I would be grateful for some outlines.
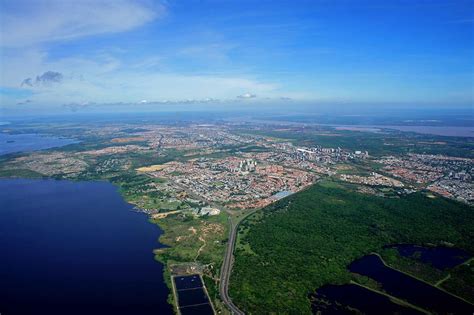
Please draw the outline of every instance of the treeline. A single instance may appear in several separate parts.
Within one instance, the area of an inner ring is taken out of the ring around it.
[[[250,314],[283,313],[295,313],[299,314],[311,312],[308,295],[322,285],[330,283],[338,284],[350,281],[350,275],[346,268],[353,260],[371,252],[380,250],[384,245],[396,243],[412,243],[419,244],[449,242],[474,254],[474,210],[466,205],[440,198],[430,199],[420,193],[408,195],[398,199],[386,198],[364,195],[330,183],[316,185],[307,190],[284,199],[256,213],[245,220],[240,227],[239,244],[231,280],[230,294],[237,305]],[[252,250],[242,250],[246,247]]]

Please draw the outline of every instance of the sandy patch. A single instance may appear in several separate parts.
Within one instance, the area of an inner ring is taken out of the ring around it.
[[[159,164],[157,165],[152,165],[150,166],[137,168],[136,171],[141,172],[151,172],[160,171],[166,168],[168,166]]]

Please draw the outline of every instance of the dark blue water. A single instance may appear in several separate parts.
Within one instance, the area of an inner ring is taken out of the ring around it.
[[[40,150],[63,146],[68,144],[77,143],[78,141],[70,139],[56,137],[36,134],[17,134],[9,135],[11,134],[0,133],[0,155],[12,153]]]
[[[452,268],[464,262],[471,257],[469,254],[461,249],[452,247],[425,247],[409,244],[402,244],[398,245],[388,246],[397,249],[400,254],[405,257],[409,257],[416,258],[422,261],[422,262],[430,264],[434,267],[443,270],[448,268]]]
[[[318,311],[324,314],[355,314],[348,307],[354,308],[365,314],[371,315],[390,314],[399,314],[410,315],[423,314],[417,310],[399,305],[394,303],[387,297],[364,288],[358,285],[350,284],[344,285],[327,285],[319,288],[314,296],[315,299],[312,303],[312,310],[315,315]]]
[[[378,256],[374,255],[369,255],[355,261],[349,266],[349,271],[367,276],[382,284],[383,289],[390,294],[426,309],[433,311],[439,314],[445,314],[449,313],[456,314],[467,314],[471,315],[474,311],[474,306],[421,281],[390,268],[386,267]]]
[[[154,260],[152,250],[160,246],[157,240],[161,232],[157,226],[148,222],[146,215],[132,211],[132,206],[124,202],[114,186],[103,182],[78,182],[43,180],[0,180],[0,311],[1,315],[30,314],[172,314],[172,308],[167,302],[168,290],[163,280],[163,266]]]
[[[199,288],[179,291],[178,290],[178,294],[179,306],[182,307],[207,303],[209,302],[207,296],[207,295],[203,288]]]
[[[189,289],[194,288],[198,288],[203,286],[201,279],[198,275],[190,275],[188,276],[180,276],[174,277],[175,285],[177,290]]]
[[[174,281],[177,292],[178,298],[178,304],[182,315],[210,315],[214,314],[213,310],[210,304],[209,299],[205,290],[201,279],[199,275],[189,275],[185,276],[180,276],[174,277]]]
[[[208,304],[200,304],[202,305],[197,305],[186,307],[180,308],[181,315],[213,315],[214,313],[212,307]]]

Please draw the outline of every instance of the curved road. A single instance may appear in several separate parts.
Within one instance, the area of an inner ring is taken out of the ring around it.
[[[228,288],[229,280],[231,272],[233,260],[233,254],[236,238],[238,222],[236,225],[233,221],[229,215],[230,227],[228,245],[225,254],[224,259],[221,270],[219,291],[221,298],[223,302],[228,308],[232,314],[244,315],[245,313],[243,312],[234,305],[228,294]]]

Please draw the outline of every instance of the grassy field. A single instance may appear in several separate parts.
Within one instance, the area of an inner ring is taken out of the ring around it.
[[[205,264],[214,264],[216,269],[220,268],[226,243],[227,233],[227,216],[224,212],[216,216],[195,217],[185,214],[180,213],[167,216],[166,219],[151,220],[155,223],[159,225],[164,232],[160,238],[160,242],[170,247],[162,250],[159,255],[159,259],[170,263],[177,262],[191,262],[196,261]]]
[[[435,244],[447,241],[474,254],[474,213],[471,207],[440,198],[431,199],[420,193],[413,194],[397,198],[384,198],[360,194],[338,183],[326,181],[260,210],[243,221],[239,229],[239,236],[235,263],[231,279],[230,294],[236,304],[249,314],[276,313],[310,313],[310,302],[307,295],[327,283],[342,284],[354,279],[346,268],[353,260],[371,252],[381,251],[384,245],[396,243]]]
[[[166,265],[165,278],[169,276],[169,267],[175,264],[194,262],[199,265],[205,267],[203,277],[210,296],[215,306],[219,307],[218,281],[216,281],[219,276],[225,249],[227,245],[228,229],[226,212],[216,216],[195,217],[181,213],[169,215],[164,219],[152,220],[153,223],[158,224],[164,232],[160,238],[160,242],[168,247],[155,251],[155,258]],[[167,283],[169,287],[172,283]]]

